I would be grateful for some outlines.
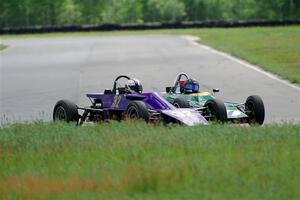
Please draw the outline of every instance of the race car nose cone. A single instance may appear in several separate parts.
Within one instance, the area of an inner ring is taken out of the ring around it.
[[[179,108],[181,109],[167,110],[162,110],[162,113],[179,121],[186,125],[191,126],[203,124],[201,125],[207,125],[208,123],[206,119],[198,112],[192,109],[184,108]]]

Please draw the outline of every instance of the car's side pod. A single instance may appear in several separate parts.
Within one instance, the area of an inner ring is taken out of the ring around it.
[[[133,101],[140,101],[146,98],[146,96],[138,94],[128,94],[127,96],[126,94],[126,99]]]

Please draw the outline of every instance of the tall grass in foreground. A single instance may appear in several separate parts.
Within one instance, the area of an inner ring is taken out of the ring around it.
[[[138,199],[273,199],[300,199],[300,125],[274,125],[262,127],[244,127],[227,125],[223,126],[219,125],[192,127],[168,127],[148,125],[143,123],[114,123],[77,127],[71,124],[57,123],[39,123],[31,125],[15,125],[11,127],[0,129],[0,199]]]

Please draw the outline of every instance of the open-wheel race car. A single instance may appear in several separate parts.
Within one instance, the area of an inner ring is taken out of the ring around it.
[[[200,92],[199,84],[196,80],[192,79],[185,73],[180,73],[175,80],[174,85],[170,87],[166,87],[166,93],[162,95],[166,100],[178,108],[193,108],[201,113],[208,121],[213,120],[224,122],[229,121],[236,123],[240,123],[257,124],[262,125],[264,121],[265,115],[264,103],[260,97],[256,95],[249,96],[245,103],[241,103],[225,102],[219,99],[214,97],[211,93],[203,91]],[[219,89],[213,89],[213,93],[219,92]]]
[[[141,119],[150,122],[163,122],[164,124],[173,123],[177,123],[192,126],[190,125],[207,124],[207,121],[200,113],[193,109],[189,108],[177,108],[164,99],[162,96],[155,92],[142,93],[143,89],[141,83],[137,79],[133,79],[124,75],[120,75],[114,82],[112,90],[105,90],[104,93],[91,93],[86,95],[91,101],[91,105],[87,107],[80,107],[68,100],[61,100],[56,103],[53,112],[53,121],[62,120],[68,122],[76,122],[80,125],[86,122],[97,122],[110,120],[112,119],[117,120],[121,120],[130,119],[128,120]],[[120,84],[120,80],[127,82],[122,85]]]

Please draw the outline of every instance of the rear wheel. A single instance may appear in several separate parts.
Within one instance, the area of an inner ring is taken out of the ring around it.
[[[180,98],[176,98],[173,103],[173,105],[177,108],[190,108],[190,104],[189,103],[186,99]]]
[[[147,122],[149,121],[150,115],[147,107],[144,102],[140,101],[133,101],[128,104],[126,112],[126,118],[130,120],[142,119],[146,121]]]
[[[56,121],[76,122],[78,122],[79,116],[78,112],[77,107],[74,103],[68,100],[61,100],[56,103],[56,104],[53,111],[53,120]]]
[[[207,119],[210,120],[214,120],[222,122],[225,122],[227,119],[227,113],[226,108],[223,101],[218,99],[210,99],[205,103],[206,111],[208,116]]]
[[[246,113],[248,116],[248,123],[251,124],[257,124],[262,125],[264,121],[265,115],[265,111],[264,104],[261,98],[262,97],[256,96],[258,95],[254,95],[248,97],[245,104],[246,109]]]

